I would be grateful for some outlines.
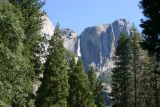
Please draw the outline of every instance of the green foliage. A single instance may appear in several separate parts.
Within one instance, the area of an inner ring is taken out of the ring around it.
[[[25,105],[26,101],[27,96],[28,98],[29,92],[31,95],[32,91],[32,82],[30,79],[30,75],[33,75],[31,71],[30,70],[29,61],[22,56],[21,53],[13,53],[6,47],[2,44],[0,46],[0,52],[1,56],[0,61],[1,63],[0,68],[0,74],[1,78],[0,80],[1,82],[0,87],[1,85],[0,94],[1,100],[7,104],[11,105],[13,103],[18,103],[18,105]]]
[[[143,52],[141,48],[139,43],[141,42],[140,34],[138,32],[134,26],[132,27],[131,42],[131,51],[132,55],[131,64],[131,68],[133,79],[133,83],[134,99],[134,105],[135,107],[139,106],[138,107],[141,105],[137,105],[141,103],[137,103],[140,101],[139,95],[138,97],[139,90],[140,92],[139,88],[139,84],[138,84],[140,79],[138,79],[138,76],[140,76],[142,67],[143,65],[142,60],[143,62]]]
[[[35,72],[37,77],[42,71],[42,65],[40,61],[40,56],[42,48],[40,45],[44,39],[45,38],[42,38],[41,30],[42,28],[42,24],[43,20],[42,19],[43,13],[41,9],[45,3],[40,0],[19,0],[21,1],[13,0],[9,0],[9,2],[13,4],[16,8],[17,9],[21,11],[21,16],[22,16],[20,20],[21,21],[21,25],[24,31],[24,35],[25,35],[23,39],[24,48],[23,53],[28,59],[29,57],[30,63],[30,64],[33,68],[33,72]]]
[[[133,30],[131,37],[131,42],[132,48],[131,46],[132,52],[132,58],[131,67],[133,74],[132,73],[133,79],[134,97],[134,106],[137,107],[153,107],[157,105],[155,105],[154,90],[154,76],[152,72],[155,70],[153,70],[154,60],[150,60],[152,59],[148,56],[148,53],[141,48],[139,43],[142,41],[140,35],[133,26],[132,32]]]
[[[8,2],[1,2],[0,7],[0,27],[1,25],[0,34],[0,43],[3,43],[8,48],[13,51],[18,51],[18,46],[20,46],[21,41],[22,43],[22,38],[24,38],[24,31],[21,25],[20,18],[21,20],[22,15],[20,11],[18,9]]]
[[[140,7],[143,11],[143,13],[146,18],[141,20],[141,25],[140,25],[143,29],[143,31],[142,31],[144,35],[145,40],[143,41],[142,46],[149,51],[150,54],[155,55],[153,54],[157,52],[156,48],[158,44],[159,45],[160,40],[158,40],[158,36],[160,35],[160,23],[159,25],[160,21],[160,7],[159,9],[160,1],[158,0],[141,0],[140,3]]]
[[[70,64],[70,72],[69,81],[70,87],[68,101],[68,106],[71,107],[95,107],[94,100],[92,94],[92,93],[89,89],[89,83],[87,79],[87,77],[84,70],[82,62],[80,59],[77,61],[77,64],[75,64],[75,61],[73,57]]]
[[[34,103],[39,107],[104,107],[103,98],[101,94],[102,90],[101,83],[97,81],[94,73],[94,69],[91,67],[89,71],[88,78],[87,77],[84,70],[82,61],[79,59],[76,64],[75,57],[71,57],[68,61],[70,66],[67,66],[66,59],[66,52],[68,57],[76,55],[64,49],[60,30],[58,24],[55,30],[53,37],[50,41],[50,45],[48,50],[49,54],[44,67],[40,61],[40,55],[42,51],[42,46],[40,45],[44,39],[41,35],[43,13],[41,9],[44,4],[41,0],[0,0],[0,72],[0,106],[5,107],[34,107]],[[140,5],[143,10],[143,13],[146,18],[141,21],[141,27],[143,28],[144,40],[142,43],[143,48],[148,50],[151,58],[147,55],[146,51],[141,50],[139,42],[141,42],[140,35],[134,28],[130,39],[124,34],[121,35],[116,50],[114,60],[116,66],[112,71],[112,79],[104,77],[104,80],[108,81],[112,80],[112,93],[113,107],[159,107],[160,97],[159,99],[160,91],[160,60],[159,62],[160,54],[160,42],[159,38],[160,32],[160,7],[159,9],[160,1],[158,0],[141,0]],[[38,80],[39,74],[44,70],[44,76],[41,80],[41,85],[37,93],[36,102],[34,102],[33,88],[33,83]],[[111,75],[105,74],[109,77]]]
[[[26,26],[25,22],[26,23],[30,24],[33,26],[27,29],[33,29],[33,28],[37,29],[36,31],[40,38],[40,27],[41,22],[37,22],[34,24],[38,26],[34,26],[32,24],[30,20],[25,20],[23,19],[27,19],[23,12],[21,7],[21,3],[25,1],[16,1],[18,3],[14,3],[13,4],[14,0],[11,1],[7,0],[1,0],[0,3],[0,27],[1,25],[0,34],[0,85],[0,99],[1,105],[5,106],[19,107],[19,106],[23,107],[27,106],[31,107],[35,105],[33,105],[34,100],[32,99],[33,93],[33,83],[35,76],[34,62],[32,61],[30,57],[32,57],[36,58],[35,55],[35,51],[32,50],[26,46],[25,42],[27,31],[31,36],[31,34],[36,35],[35,31],[34,29],[34,33],[32,32],[28,32],[28,30],[23,26]],[[35,15],[34,13],[34,17],[31,18],[36,18],[41,19],[40,15]],[[35,8],[36,4],[34,2],[34,9],[38,9],[36,10],[40,12],[40,8]],[[33,9],[33,5],[30,9],[26,9],[26,13],[31,10]],[[34,43],[38,43],[37,39],[35,39]],[[28,52],[33,54],[27,55]],[[26,6],[30,5],[31,4],[27,3]],[[32,46],[36,48],[36,45]]]
[[[113,99],[113,107],[132,107],[133,103],[132,99],[131,98],[132,93],[131,82],[132,76],[131,78],[130,64],[131,60],[131,56],[130,43],[129,39],[126,35],[122,34],[119,39],[117,48],[116,49],[114,60],[114,62],[116,66],[112,71],[113,75],[112,76],[112,94],[111,92]]]
[[[154,76],[152,72],[153,68],[153,64],[152,64],[153,62],[149,56],[148,58],[147,52],[144,51],[143,54],[141,65],[141,69],[139,73],[137,75],[137,101],[138,106],[145,107],[155,107],[154,89],[153,87],[155,86],[153,86],[154,80],[153,76],[154,78]]]
[[[94,68],[91,66],[90,67],[88,75],[89,86],[91,93],[92,91],[93,96],[92,96],[94,100],[96,106],[99,107],[104,107],[104,100],[102,94],[102,89],[101,82],[98,81],[95,74]]]
[[[17,98],[21,99],[21,102],[23,102],[22,98],[25,93],[23,92],[27,91],[26,89],[22,89],[24,84],[22,83],[26,80],[22,81],[24,76],[26,74],[22,75],[21,74],[22,70],[21,70],[24,63],[22,63],[20,62],[24,59],[19,59],[22,57],[17,55],[20,55],[21,43],[23,35],[24,37],[22,26],[21,28],[20,23],[18,15],[21,16],[19,11],[12,5],[8,2],[7,1],[5,2],[2,1],[0,5],[0,23],[1,27],[0,32],[0,56],[1,54],[0,63],[0,87],[1,85],[0,94],[1,102],[3,102],[3,104],[11,105],[15,100],[19,100]],[[17,76],[17,78],[14,77]],[[22,93],[19,92],[21,91]]]
[[[88,77],[90,90],[91,90],[93,93],[96,88],[97,80],[95,73],[94,68],[91,66],[89,70]]]
[[[61,32],[59,28],[59,26],[58,25],[55,29],[54,34],[51,40],[50,41],[50,45],[48,50],[49,54],[47,57],[47,60],[44,67],[44,71],[43,75],[42,83],[37,93],[37,98],[36,103],[35,103],[37,107],[66,107],[67,105],[67,99],[69,86],[68,83],[68,73],[66,64],[65,49],[64,49],[62,40],[61,36]]]
[[[154,94],[154,84],[155,78],[153,73],[151,72],[154,71],[154,59],[151,59],[148,55],[146,51],[142,50],[139,43],[141,42],[141,38],[139,33],[138,33],[134,27],[132,29],[132,33],[130,38],[124,37],[120,37],[119,43],[117,47],[114,59],[116,66],[112,71],[113,72],[112,79],[112,92],[111,94],[113,98],[113,107],[129,106],[130,107],[134,106],[135,107],[154,107],[156,106]],[[126,100],[125,99],[125,92],[124,92],[126,88],[125,87],[126,83],[124,81],[128,80],[129,81],[127,87],[128,92],[127,96],[128,104],[126,105],[124,105]],[[128,74],[125,75],[126,72],[123,71],[128,70]],[[127,51],[124,50],[128,50],[125,48],[131,49]],[[127,77],[128,75],[128,78],[124,79],[124,77]],[[126,57],[122,56],[124,55],[128,56]],[[127,58],[128,62],[126,60]],[[128,48],[127,46],[128,43]]]
[[[112,80],[112,74],[111,70],[108,70],[104,72],[99,75],[98,80],[102,82],[103,83],[111,84]]]
[[[98,81],[97,80],[95,91],[94,89],[94,93],[95,103],[97,107],[105,107],[104,103],[104,99],[102,95],[102,90],[103,86],[102,88],[102,83]]]
[[[160,61],[160,23],[159,25],[160,21],[160,1],[158,0],[141,0],[140,3],[140,7],[143,11],[143,13],[145,17],[146,18],[141,20],[141,25],[140,25],[143,29],[142,33],[144,34],[144,41],[142,43],[143,48],[148,50],[148,53],[152,56],[154,60],[153,62],[154,70],[153,69],[154,77],[154,89],[155,103],[156,105],[154,106],[159,107],[160,105],[160,89],[160,68],[159,70],[160,64],[159,65]]]

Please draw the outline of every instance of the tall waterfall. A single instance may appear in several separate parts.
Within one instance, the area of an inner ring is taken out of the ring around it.
[[[80,39],[78,39],[78,43],[77,54],[80,58],[81,57],[80,46]]]

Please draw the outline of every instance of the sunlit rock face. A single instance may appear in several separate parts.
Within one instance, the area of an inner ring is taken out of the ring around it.
[[[36,56],[40,56],[40,61],[43,63],[45,63],[46,59],[46,55],[49,53],[47,51],[49,44],[48,40],[49,41],[50,40],[54,33],[54,27],[52,22],[46,13],[45,15],[44,13],[44,16],[42,16],[43,23],[42,24],[42,29],[40,33],[41,33],[42,37],[43,37],[47,40],[38,45],[41,45],[42,53]],[[37,91],[41,83],[40,81],[35,81],[35,83],[33,85],[33,92],[36,96],[36,91]],[[41,77],[39,78],[43,78],[43,74],[38,75]]]
[[[48,54],[47,50],[49,45],[49,41],[53,35],[54,33],[54,27],[52,22],[46,13],[45,15],[44,13],[44,16],[42,16],[42,22],[43,20],[42,27],[42,31],[41,29],[42,37],[46,40],[40,44],[42,48],[41,58],[40,59],[42,63],[45,63],[47,54]]]
[[[62,34],[63,44],[65,48],[69,51],[73,52],[73,54],[76,50],[75,49],[75,45],[77,41],[77,33],[70,29],[62,29]]]
[[[75,45],[77,41],[77,35],[78,37],[77,33],[72,30],[68,28],[64,28],[66,29],[61,29],[62,36],[64,47],[69,51],[73,52],[77,51],[75,49]],[[53,35],[54,33],[54,28],[55,28],[52,22],[48,16],[46,15],[45,14],[42,18],[43,22],[42,31],[42,36],[47,40],[45,44],[44,43],[45,49],[46,54],[47,52],[47,50],[49,45],[49,41]]]
[[[62,29],[62,38],[64,42],[63,42],[65,49],[74,53],[78,56],[82,58],[86,70],[88,70],[88,69],[90,65],[94,65],[95,68],[98,73],[98,74],[105,71],[110,70],[113,66],[112,58],[114,54],[116,45],[117,45],[117,42],[121,33],[125,33],[129,35],[130,35],[131,27],[130,23],[128,22],[124,19],[119,19],[110,24],[106,24],[95,26],[89,27],[87,28],[79,35],[75,32],[72,30],[68,28]],[[49,19],[47,15],[46,15],[42,18],[46,19],[44,21],[42,32],[43,32],[45,37],[49,40],[53,34],[54,27],[50,19]],[[45,44],[46,49],[45,50],[47,49],[48,45],[49,44]]]
[[[90,64],[94,64],[96,69],[101,72],[107,71],[108,70],[112,68],[113,66],[112,58],[114,54],[115,48],[117,44],[117,42],[121,33],[125,33],[129,35],[130,35],[131,27],[129,23],[124,19],[119,19],[121,20],[117,20],[110,24],[105,24],[97,26],[89,27],[84,30],[79,37],[80,41],[80,47],[81,57],[84,63],[86,69],[88,69]]]
[[[114,55],[115,49],[117,45],[117,42],[121,33],[126,33],[124,34],[130,35],[131,30],[131,26],[129,22],[128,22],[124,19],[119,19],[110,24],[106,24],[95,26],[90,27],[86,28],[79,36],[76,32],[68,28],[62,29],[62,34],[63,44],[66,50],[67,50],[74,53],[75,55],[81,57],[84,64],[84,66],[87,73],[88,70],[90,65],[94,66],[98,79],[102,80],[103,84],[102,83],[104,93],[109,93],[111,92],[111,88],[110,84],[111,80],[111,75],[112,75],[110,71],[114,66],[112,59]],[[44,63],[46,59],[46,55],[48,54],[47,50],[49,45],[49,41],[53,35],[54,33],[54,27],[51,21],[47,15],[46,15],[41,18],[44,20],[43,24],[42,35],[45,39],[46,37],[47,42],[42,43],[44,46],[44,53],[42,56],[42,62]],[[37,90],[40,85],[40,81],[36,81],[38,82],[34,84],[34,92],[35,94]],[[40,76],[43,77],[43,75]],[[77,56],[76,58],[77,61]]]
[[[49,41],[51,38],[54,33],[54,26],[52,22],[49,17],[45,14],[46,15],[42,16],[43,23],[42,28],[42,36],[45,36]]]

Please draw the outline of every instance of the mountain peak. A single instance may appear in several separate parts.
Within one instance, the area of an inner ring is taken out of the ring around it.
[[[87,69],[88,69],[90,64],[94,64],[96,67],[97,71],[101,71],[103,72],[108,70],[113,67],[113,63],[111,59],[111,57],[113,57],[116,45],[120,35],[122,32],[128,34],[126,35],[130,35],[130,31],[131,27],[130,23],[125,19],[118,19],[120,20],[115,20],[113,23],[109,24],[104,24],[91,27],[86,28],[79,37],[80,39],[80,47],[81,57],[83,61],[86,68]]]
[[[113,63],[112,58],[114,54],[115,48],[117,46],[117,42],[121,33],[125,33],[128,35],[130,35],[131,30],[131,24],[125,19],[117,19],[119,20],[115,20],[113,23],[109,24],[103,24],[95,26],[92,26],[85,28],[83,32],[78,36],[78,34],[74,31],[73,30],[68,28],[62,29],[62,37],[64,41],[64,46],[67,50],[75,53],[76,55],[81,57],[82,59],[86,70],[88,70],[89,66],[92,64],[94,64],[97,71],[101,71],[102,72],[107,71],[113,67]],[[52,36],[51,34],[53,34],[53,27],[51,22],[48,17],[49,16],[45,16],[44,19],[46,19],[44,23],[44,27],[45,27],[42,31]]]
[[[62,31],[62,36],[64,36],[68,38],[76,38],[77,37],[77,33],[71,29],[67,28],[63,28]]]

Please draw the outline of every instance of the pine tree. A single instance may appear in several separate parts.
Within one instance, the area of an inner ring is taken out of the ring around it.
[[[41,66],[42,66],[39,59],[40,59],[40,50],[42,50],[40,44],[41,44],[43,40],[41,32],[43,22],[42,17],[44,15],[41,9],[43,9],[42,8],[44,4],[45,3],[40,0],[9,0],[9,2],[13,4],[16,8],[20,10],[22,14],[21,23],[22,26],[25,34],[25,37],[23,39],[23,43],[25,48],[23,53],[30,61],[30,63],[33,68],[33,72],[38,75],[41,70]]]
[[[130,66],[131,58],[130,44],[129,39],[125,34],[122,34],[119,39],[117,48],[116,49],[115,55],[114,59],[115,67],[112,71],[113,75],[112,76],[112,90],[111,94],[113,98],[113,107],[131,107],[133,106],[133,102],[131,96],[132,93],[131,82],[132,77],[131,76]]]
[[[160,1],[158,0],[141,0],[140,3],[140,7],[143,11],[143,13],[146,18],[141,20],[141,25],[140,25],[143,29],[142,34],[143,32],[145,40],[142,43],[143,48],[148,50],[148,51],[153,58],[154,55],[154,71],[153,69],[154,77],[154,88],[155,92],[154,93],[155,97],[155,101],[156,107],[158,107],[160,106],[159,101],[160,103],[159,93],[160,85],[160,70],[158,69],[160,61],[160,29],[160,12]]]
[[[20,10],[22,14],[21,23],[25,34],[25,38],[24,38],[23,42],[25,46],[25,50],[24,54],[30,59],[31,63],[36,63],[35,59],[36,57],[35,53],[36,54],[40,54],[35,52],[39,51],[38,50],[39,45],[42,41],[43,40],[41,35],[42,23],[43,22],[42,18],[43,14],[42,10],[41,10],[44,4],[45,3],[40,0],[9,0],[16,8]],[[34,67],[34,64],[33,65]]]
[[[104,103],[104,99],[102,95],[102,88],[103,90],[102,83],[99,81],[97,81],[96,86],[94,93],[95,103],[97,107],[105,107]]]
[[[69,59],[70,59],[69,64],[69,78],[68,82],[70,87],[69,91],[69,95],[67,101],[68,101],[67,104],[68,102],[68,107],[74,106],[72,107],[76,106],[74,104],[76,103],[76,99],[75,92],[76,91],[74,85],[75,87],[75,83],[74,78],[75,78],[74,73],[76,65],[76,61],[74,57],[75,56],[70,56]]]
[[[18,10],[20,11],[21,15],[17,15],[17,16],[21,16],[19,19],[21,26],[23,30],[24,36],[22,39],[23,49],[21,53],[22,53],[23,57],[25,57],[27,64],[29,67],[30,75],[27,75],[26,78],[33,83],[32,84],[32,85],[28,87],[32,88],[32,92],[28,93],[29,94],[27,100],[31,100],[32,104],[33,102],[33,87],[34,89],[33,85],[37,80],[39,78],[37,78],[42,71],[42,64],[40,61],[40,51],[42,50],[40,44],[43,40],[41,32],[42,26],[42,18],[43,14],[42,10],[41,10],[44,4],[45,3],[40,0],[6,0],[8,1]],[[25,71],[23,72],[27,72],[29,71]],[[29,102],[31,101],[26,101]],[[30,62],[27,62],[28,61]]]
[[[89,89],[89,83],[87,79],[87,77],[85,73],[83,65],[81,60],[79,59],[77,62],[77,64],[73,64],[71,63],[71,69],[69,83],[70,85],[69,96],[68,100],[69,98],[68,106],[71,107],[95,107],[94,100],[92,94],[92,93]],[[70,61],[73,62],[74,62],[74,60]],[[77,66],[72,66],[75,65]]]
[[[153,55],[154,54],[158,52],[159,51],[155,48],[159,45],[160,40],[159,42],[160,36],[159,38],[160,34],[160,23],[159,25],[160,21],[160,12],[159,14],[160,9],[159,4],[160,6],[160,1],[158,0],[141,0],[140,3],[140,7],[143,11],[143,13],[146,18],[147,19],[142,19],[141,21],[141,25],[140,25],[143,29],[142,33],[144,34],[145,41],[144,39],[143,43],[143,47],[149,51],[149,53]]]
[[[140,47],[140,43],[142,40],[140,35],[134,26],[132,27],[131,40],[131,48],[132,56],[131,63],[131,67],[133,74],[133,81],[134,97],[134,107],[144,107],[148,105],[152,106],[151,105],[152,100],[150,98],[150,104],[147,103],[149,98],[150,97],[152,96],[151,93],[152,90],[150,86],[149,86],[151,81],[150,78],[152,77],[150,73],[150,69],[148,67],[149,61],[149,57],[147,55],[146,51],[142,50],[141,45]],[[148,87],[148,90],[146,90],[146,87]]]
[[[96,106],[99,107],[104,107],[104,100],[102,94],[102,89],[101,82],[100,82],[97,80],[95,72],[93,66],[90,66],[90,68],[88,74],[89,87],[91,92],[92,92],[94,101]]]
[[[1,54],[0,61],[0,87],[0,101],[4,104],[0,104],[1,105],[5,104],[6,105],[14,107],[21,106],[21,107],[25,106],[27,101],[27,97],[32,93],[32,82],[28,77],[28,75],[32,75],[32,72],[30,72],[29,60],[25,57],[23,55],[24,47],[23,43],[24,33],[23,27],[21,25],[21,21],[22,15],[21,11],[7,1],[0,1],[0,27],[1,25],[0,34],[0,56]]]
[[[68,81],[68,73],[66,63],[65,50],[63,46],[63,42],[61,36],[61,32],[58,25],[57,25],[55,29],[54,34],[51,40],[50,41],[50,45],[48,50],[49,54],[47,57],[46,63],[45,63],[43,76],[42,83],[37,93],[36,106],[39,107],[67,107],[67,103],[68,89],[69,88]]]
[[[140,63],[141,68],[140,66],[141,69],[139,73],[138,71],[137,78],[137,101],[138,107],[140,106],[141,107],[155,107],[154,94],[153,95],[154,91],[153,86],[154,80],[154,76],[152,72],[153,65],[152,62],[153,64],[152,58],[149,57],[146,51],[142,51],[143,57],[142,55]]]
[[[6,1],[1,1],[0,4],[0,14],[1,12],[0,23],[1,28],[0,31],[0,43],[6,44],[4,45],[12,51],[15,52],[17,51],[19,46],[22,41],[22,38],[24,38],[24,33],[23,29],[21,25],[20,19],[22,18],[22,15],[20,11],[14,6],[8,2]]]
[[[91,66],[89,70],[88,77],[90,90],[94,93],[94,91],[96,88],[97,81],[95,73],[94,68]]]
[[[142,64],[142,60],[143,58],[142,53],[143,55],[142,50],[139,43],[140,43],[140,35],[134,26],[132,28],[131,40],[131,44],[132,48],[131,46],[132,57],[131,68],[133,72],[133,77],[134,81],[133,79],[134,93],[134,107],[138,107],[138,100],[139,102],[138,95],[139,90],[138,85],[139,85],[138,82],[139,82],[138,79],[137,79],[141,71],[142,67],[141,68]]]

